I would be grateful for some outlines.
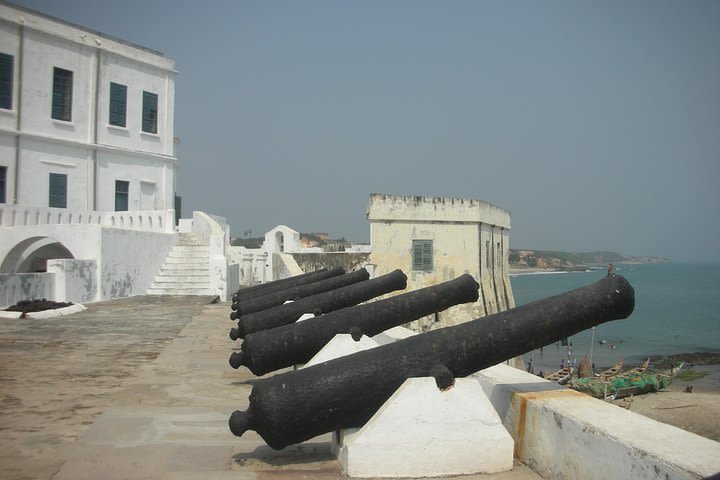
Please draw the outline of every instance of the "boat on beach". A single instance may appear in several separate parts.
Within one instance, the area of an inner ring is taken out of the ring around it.
[[[557,384],[563,385],[567,384],[571,380],[573,371],[572,367],[566,367],[551,374],[544,377],[543,378],[549,381],[559,383]]]
[[[614,366],[604,371],[597,375],[601,379],[606,380],[615,376],[621,373],[624,362],[624,360],[622,357]]]
[[[588,395],[611,402],[625,397],[650,393],[666,388],[670,385],[682,366],[682,363],[665,373],[646,373],[649,363],[649,359],[640,366],[623,374],[604,379],[599,377],[582,378],[578,379],[573,383],[572,388]]]

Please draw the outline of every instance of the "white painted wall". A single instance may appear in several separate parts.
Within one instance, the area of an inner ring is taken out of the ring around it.
[[[123,153],[113,152],[99,152],[97,156],[98,180],[97,210],[106,211],[111,211],[115,209],[115,180],[129,181],[129,187],[128,206],[129,210],[162,210],[174,208],[174,186],[168,183],[174,175],[175,166],[159,159],[147,159]],[[150,204],[143,205],[143,187],[154,187],[154,198],[151,208],[144,208]]]
[[[0,166],[6,167],[6,176],[7,180],[6,185],[6,204],[12,204],[15,194],[15,184],[14,180],[15,176],[16,150],[16,139],[14,136],[5,134],[0,131]],[[0,124],[5,117],[4,110],[0,109]]]
[[[694,479],[707,477],[720,471],[720,443],[654,420],[547,381],[521,370],[500,364],[480,371],[473,375],[480,383],[515,442],[515,456],[544,478],[560,478],[598,480],[612,478],[653,479]]]
[[[55,278],[55,287],[54,294],[51,298],[56,301],[63,302],[83,303],[97,300],[97,290],[98,286],[97,275],[97,260],[60,259],[55,259],[47,261],[47,268],[48,274],[53,274]]]
[[[147,232],[117,228],[102,228],[100,234],[100,255],[99,259],[100,279],[99,300],[145,294],[152,283],[155,276],[160,270],[169,252],[177,242],[177,235],[173,234]]]
[[[88,187],[89,149],[81,147],[63,144],[54,144],[27,138],[21,138],[20,143],[21,147],[18,183],[18,205],[24,205],[49,207],[49,183],[50,173],[67,174],[67,210],[94,210],[88,202]]]
[[[7,54],[12,55],[17,59],[19,50],[19,30],[17,26],[13,24],[4,22],[0,22],[0,51]],[[17,126],[17,109],[18,89],[13,87],[13,95],[12,108],[9,110],[0,108],[0,130],[15,130]],[[13,69],[14,77],[14,86],[18,85],[18,68]],[[0,154],[0,163],[4,158]]]
[[[52,273],[27,273],[25,274],[0,274],[0,309],[16,304],[20,300],[45,298],[50,299],[53,297],[55,286],[55,275]]]
[[[130,210],[173,209],[177,160],[174,155],[174,62],[159,53],[121,41],[12,5],[0,4],[0,51],[14,56],[13,109],[0,111],[0,165],[8,167],[7,203],[36,206],[48,206],[49,172],[68,174],[68,208],[90,210],[114,210],[115,180],[130,180]],[[51,119],[53,72],[55,66],[73,72],[72,118],[69,122]],[[111,82],[127,85],[127,126],[109,126],[109,91]],[[142,91],[158,94],[158,134],[142,132]],[[153,186],[156,191],[155,198],[142,192],[152,192]]]

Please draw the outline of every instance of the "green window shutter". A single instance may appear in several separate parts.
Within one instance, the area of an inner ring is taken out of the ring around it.
[[[12,109],[12,97],[13,75],[13,63],[14,57],[11,55],[0,53],[0,108],[7,109]]]
[[[0,203],[6,203],[6,187],[7,167],[3,166],[0,166]]]
[[[433,248],[433,244],[432,240],[412,240],[412,270],[432,271],[433,267],[432,252]]]
[[[115,185],[115,211],[128,211],[129,201],[129,181],[116,180]]]
[[[51,117],[58,120],[71,121],[72,117],[72,100],[73,72],[62,68],[54,67],[53,78],[52,105]]]
[[[125,127],[126,123],[127,90],[128,86],[111,82],[110,87],[109,121],[110,125]]]
[[[49,206],[56,208],[67,208],[67,175],[65,174],[49,173]]]
[[[143,91],[142,127],[142,131],[152,133],[157,133],[158,109],[158,95],[150,92]]]

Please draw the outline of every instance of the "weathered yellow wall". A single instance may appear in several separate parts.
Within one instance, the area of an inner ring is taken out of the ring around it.
[[[472,275],[481,285],[480,299],[474,303],[455,306],[439,314],[437,323],[434,316],[426,317],[410,325],[414,330],[420,331],[453,325],[507,309],[509,305],[514,306],[508,275],[509,237],[510,215],[507,211],[478,200],[372,194],[368,211],[371,228],[372,253],[369,261],[376,266],[376,275],[382,275],[399,268],[409,277],[406,292],[452,280],[465,273]],[[412,240],[433,240],[433,271],[417,271],[412,269]],[[485,256],[489,246],[489,262]]]

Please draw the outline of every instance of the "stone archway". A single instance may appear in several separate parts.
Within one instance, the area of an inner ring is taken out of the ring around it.
[[[46,271],[46,262],[50,259],[74,258],[70,250],[59,241],[51,237],[43,236],[37,236],[28,238],[20,242],[11,249],[8,253],[0,266],[0,273],[18,273],[41,272]]]

